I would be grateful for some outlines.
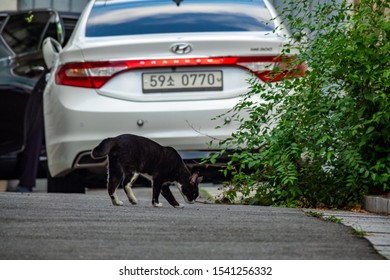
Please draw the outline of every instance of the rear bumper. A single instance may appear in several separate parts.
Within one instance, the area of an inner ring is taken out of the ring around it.
[[[87,160],[88,152],[104,139],[126,133],[137,134],[152,139],[164,146],[172,146],[180,152],[184,160],[199,159],[199,156],[207,156],[211,139],[226,139],[239,125],[233,121],[224,125],[226,116],[217,119],[217,115],[226,114],[238,102],[238,98],[216,100],[163,102],[139,102],[127,101],[99,95],[89,90],[76,88],[56,86],[55,90],[47,90],[44,97],[46,145],[49,168],[52,177],[60,176],[76,168],[100,168],[105,163],[101,162],[92,162]]]

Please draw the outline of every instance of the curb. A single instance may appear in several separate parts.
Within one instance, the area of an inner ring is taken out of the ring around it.
[[[390,215],[390,197],[386,196],[365,196],[364,201],[364,209],[370,212],[381,214],[385,214]]]

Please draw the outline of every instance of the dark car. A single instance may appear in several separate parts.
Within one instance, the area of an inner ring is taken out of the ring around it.
[[[45,85],[45,75],[47,71],[41,49],[44,38],[51,37],[64,45],[72,32],[79,17],[79,13],[62,13],[49,9],[40,9],[21,12],[0,12],[0,179],[14,179],[19,177],[18,162],[19,154],[24,150],[30,135],[39,121],[36,114],[42,107],[42,92]],[[44,149],[42,149],[41,166],[40,176],[45,176],[45,164]],[[41,78],[41,83],[37,84]]]

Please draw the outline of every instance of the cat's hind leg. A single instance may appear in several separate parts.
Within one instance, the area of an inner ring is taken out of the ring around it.
[[[139,176],[139,173],[133,172],[131,178],[124,187],[125,192],[128,198],[130,203],[134,205],[138,203],[138,201],[134,194],[132,190],[132,186],[135,181],[136,181]],[[126,181],[125,182],[126,184]]]
[[[108,171],[107,187],[108,193],[114,206],[122,206],[123,202],[119,200],[119,198],[116,192],[117,189],[122,182],[124,178],[123,177],[123,173],[121,167],[117,164],[115,160],[109,160],[107,169]]]

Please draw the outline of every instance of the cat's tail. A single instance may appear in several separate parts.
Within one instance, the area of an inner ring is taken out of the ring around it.
[[[109,138],[105,139],[97,146],[91,151],[91,157],[94,159],[103,158],[101,157],[106,157],[109,153],[114,143],[113,138]]]

